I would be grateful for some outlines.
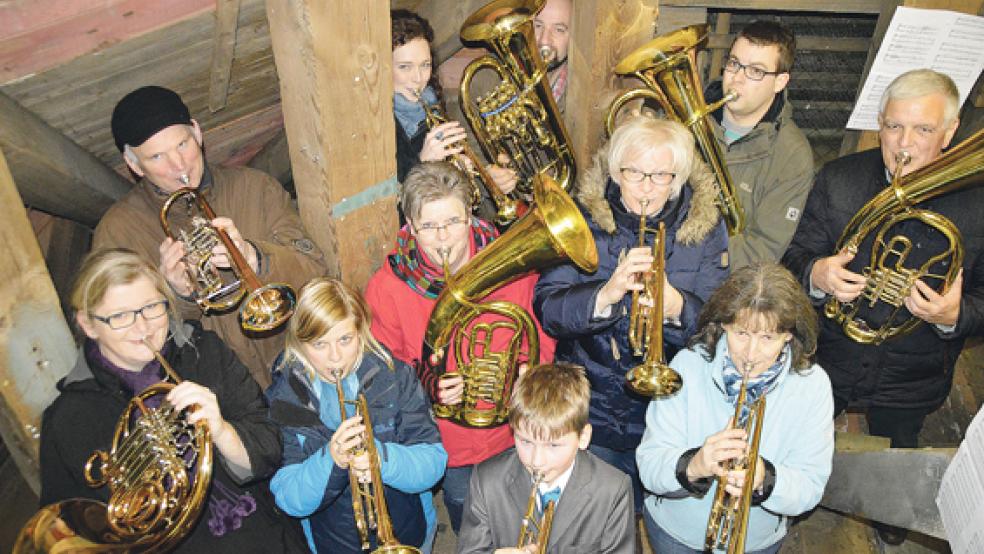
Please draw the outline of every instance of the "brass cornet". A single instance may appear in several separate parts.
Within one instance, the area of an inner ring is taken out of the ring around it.
[[[230,309],[242,302],[239,312],[240,321],[244,330],[257,332],[273,330],[284,323],[293,313],[296,302],[296,294],[290,285],[282,283],[262,284],[245,259],[226,232],[211,225],[211,221],[216,218],[216,214],[199,191],[192,188],[182,188],[170,195],[161,208],[159,219],[166,235],[173,240],[184,242],[186,271],[193,285],[195,301],[206,314],[210,311],[222,312]],[[186,200],[182,203],[187,229],[181,228],[176,236],[172,232],[169,215],[178,200]],[[213,249],[221,243],[227,249],[230,265],[229,271],[217,267],[213,260]],[[230,280],[222,278],[225,273],[231,273],[236,279]],[[187,175],[181,179],[187,184]]]
[[[539,554],[545,554],[548,546],[553,519],[556,506],[555,501],[551,500],[541,509],[542,515],[537,519],[537,499],[539,492],[539,486],[543,479],[543,474],[537,472],[533,473],[534,481],[527,504],[527,510],[522,520],[520,532],[516,547],[521,549],[532,543],[537,545],[535,552]]]
[[[747,529],[755,476],[759,459],[759,449],[766,404],[766,397],[763,393],[755,402],[749,405],[746,401],[748,377],[751,368],[751,364],[745,364],[744,377],[737,400],[733,421],[734,428],[744,429],[750,440],[747,454],[724,464],[724,472],[717,478],[717,487],[709,518],[705,539],[705,550],[725,549],[728,554],[744,554]],[[727,472],[744,469],[745,475],[741,496],[737,498],[724,491],[728,480]]]
[[[682,386],[682,379],[679,373],[666,364],[663,349],[663,298],[665,266],[665,223],[660,221],[653,246],[653,261],[652,267],[641,276],[644,291],[633,290],[630,314],[629,342],[636,357],[645,353],[644,361],[630,370],[626,375],[627,385],[638,394],[651,397],[671,395],[677,392]],[[639,247],[645,247],[646,219],[647,201],[642,201],[639,234]]]
[[[354,448],[351,453],[353,457],[367,453],[370,461],[370,476],[368,481],[361,480],[350,464],[349,469],[350,489],[355,520],[363,551],[371,549],[369,531],[375,531],[377,547],[372,554],[420,554],[420,550],[412,546],[400,544],[394,533],[385,498],[383,481],[381,475],[380,460],[375,444],[371,421],[364,394],[359,394],[357,399],[353,401],[346,400],[343,389],[341,371],[334,371],[334,377],[342,422],[349,418],[345,405],[355,405],[356,415],[361,417],[365,429],[361,443]]]

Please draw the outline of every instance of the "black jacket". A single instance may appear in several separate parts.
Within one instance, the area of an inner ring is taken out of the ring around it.
[[[298,525],[276,508],[267,486],[268,478],[279,464],[282,447],[278,427],[267,419],[266,405],[259,387],[239,360],[212,331],[204,331],[196,322],[183,325],[183,337],[169,341],[166,358],[179,376],[208,388],[215,394],[224,418],[235,428],[248,453],[253,475],[246,480],[239,480],[228,471],[218,449],[214,450],[212,484],[207,502],[224,499],[216,490],[219,482],[238,496],[248,494],[256,501],[256,511],[240,521],[242,526],[217,537],[209,529],[210,508],[207,504],[203,507],[197,524],[176,550],[186,552],[227,552],[240,554],[251,552],[305,552],[306,547]],[[57,384],[60,394],[43,414],[40,452],[41,458],[41,505],[73,497],[84,497],[106,502],[109,496],[108,487],[92,488],[85,483],[83,468],[88,457],[96,450],[109,451],[117,422],[132,396],[117,376],[81,352],[74,369]]]
[[[965,254],[963,261],[964,279],[959,318],[955,329],[947,334],[934,325],[922,322],[909,334],[892,338],[879,345],[860,344],[847,337],[840,326],[823,315],[824,300],[814,299],[820,314],[821,332],[818,347],[818,363],[830,376],[835,396],[859,407],[875,406],[936,409],[948,395],[952,381],[953,369],[966,337],[982,333],[984,328],[984,218],[980,218],[980,206],[984,206],[984,189],[965,189],[919,204],[918,208],[942,214],[951,220],[963,235]],[[880,150],[875,149],[840,158],[824,166],[817,177],[792,243],[782,261],[809,288],[809,275],[816,260],[833,254],[843,229],[864,204],[888,184]],[[912,239],[912,251],[906,267],[913,267],[932,254],[938,253],[943,242],[941,234],[920,222],[909,221],[901,224],[885,237],[901,234]],[[862,244],[848,268],[860,274],[870,261],[874,232]],[[880,302],[870,320],[877,322],[884,315],[886,304]],[[934,265],[934,272],[945,272],[944,263]]]

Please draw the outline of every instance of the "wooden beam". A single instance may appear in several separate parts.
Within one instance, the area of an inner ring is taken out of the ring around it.
[[[431,0],[420,5],[416,11],[420,15],[428,20],[434,30],[434,40],[432,44],[435,57],[435,67],[447,59],[462,47],[459,35],[461,25],[470,15],[489,2],[489,0],[471,0],[449,1]]]
[[[577,2],[573,13],[572,32],[569,50],[570,78],[567,90],[565,117],[580,171],[585,170],[604,135],[604,116],[618,86],[618,80],[613,74],[613,68],[623,57],[654,36],[654,23],[658,9],[658,0],[583,0]]]
[[[392,111],[391,44],[388,0],[365,0],[358,2],[326,2],[322,0],[267,0],[266,4],[275,59],[280,78],[281,96],[300,215],[309,233],[325,254],[331,274],[341,277],[350,284],[361,288],[384,259],[391,246],[397,225],[396,196],[395,131]]]
[[[0,92],[0,148],[7,153],[11,170],[25,202],[32,207],[94,227],[103,213],[133,185],[62,134],[4,94]]]
[[[43,411],[56,395],[56,382],[70,370],[76,358],[76,347],[62,311],[34,233],[2,151],[0,151],[0,238],[0,432],[7,447],[26,480],[36,493],[40,487],[39,458],[40,417]]]
[[[755,10],[788,11],[829,12],[844,13],[867,13],[876,14],[880,12],[880,0],[671,0],[660,3],[662,7],[673,7],[710,8],[720,10]]]
[[[796,38],[796,51],[861,52],[869,51],[872,39],[863,37],[832,37],[802,36]],[[712,50],[729,50],[737,34],[723,34],[717,32],[709,35],[707,49]],[[731,14],[722,13],[718,15],[718,21]],[[720,69],[718,72],[713,74],[720,74]]]
[[[714,31],[715,33],[711,38],[724,36],[726,38],[732,39],[727,41],[727,45],[721,47],[711,53],[711,57],[709,75],[720,75],[722,71],[724,58],[727,50],[729,50],[733,37],[730,33],[731,17],[730,13],[723,12],[718,15]]]
[[[240,0],[217,0],[215,15],[216,20],[214,42],[211,64],[209,91],[209,109],[213,113],[225,107],[230,79],[236,41],[236,36],[240,6]]]

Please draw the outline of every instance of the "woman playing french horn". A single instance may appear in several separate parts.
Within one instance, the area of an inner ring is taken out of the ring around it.
[[[443,475],[447,457],[430,413],[430,404],[409,366],[398,360],[372,336],[370,311],[359,292],[337,280],[324,278],[311,281],[301,290],[297,310],[288,325],[285,351],[276,369],[274,384],[267,391],[272,419],[281,426],[284,444],[283,466],[276,474],[270,484],[278,505],[289,515],[301,518],[312,552],[363,553],[362,541],[356,525],[359,516],[354,512],[352,482],[367,482],[370,477],[370,464],[378,462],[382,483],[368,483],[375,495],[383,489],[396,541],[428,551],[437,526],[430,489]],[[356,415],[345,401],[353,400],[364,395],[370,422]],[[381,459],[371,459],[363,444],[369,422]],[[371,529],[367,532],[370,541],[384,540]],[[380,513],[371,515],[382,528]],[[364,498],[359,500],[371,513],[372,509]]]
[[[662,553],[705,552],[710,516],[719,486],[725,486],[722,505],[743,499],[744,490],[752,491],[748,512],[735,511],[735,520],[748,519],[741,552],[771,553],[778,552],[790,518],[812,509],[819,502],[831,470],[833,448],[832,397],[830,383],[825,372],[812,362],[818,331],[815,310],[797,281],[788,271],[775,263],[761,263],[736,270],[705,303],[692,344],[673,359],[671,365],[684,376],[682,389],[676,396],[652,400],[646,415],[646,432],[636,454],[643,485],[655,494],[646,500],[646,523],[654,551]],[[764,409],[754,428],[745,428],[745,421],[754,421],[755,402],[764,398]],[[755,476],[749,477],[743,467],[754,458]],[[738,538],[726,532],[721,537],[723,546]],[[754,479],[746,490],[746,479]]]
[[[75,367],[58,385],[59,395],[43,415],[41,441],[42,505],[78,496],[107,502],[110,487],[92,488],[85,478],[86,461],[96,450],[109,451],[116,426],[132,396],[167,379],[171,368],[181,381],[163,398],[158,396],[146,401],[147,409],[157,409],[166,401],[179,411],[188,409],[188,422],[206,421],[214,448],[211,485],[201,515],[177,550],[191,552],[284,551],[303,547],[303,540],[296,526],[278,516],[265,481],[279,463],[281,447],[276,426],[267,420],[261,390],[234,353],[212,332],[203,330],[197,321],[183,323],[175,314],[173,293],[161,274],[140,256],[126,249],[97,250],[85,258],[70,297],[76,323],[84,336]],[[159,351],[169,367],[164,369],[154,355]]]

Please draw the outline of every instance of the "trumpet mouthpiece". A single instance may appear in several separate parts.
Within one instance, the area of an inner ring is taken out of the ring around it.
[[[183,174],[179,176],[179,181],[187,187],[190,183],[190,179],[189,175],[185,174]]]
[[[546,64],[550,62],[555,58],[556,54],[555,50],[551,46],[545,45],[539,48],[539,53]]]
[[[896,164],[900,166],[907,165],[911,162],[911,154],[905,150],[901,150],[895,155]]]

